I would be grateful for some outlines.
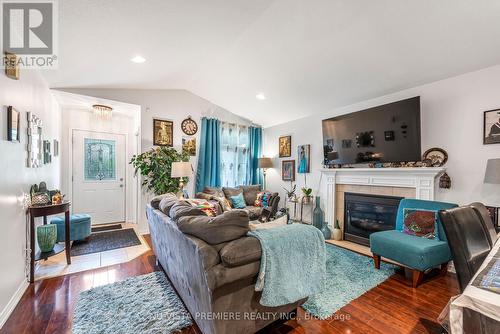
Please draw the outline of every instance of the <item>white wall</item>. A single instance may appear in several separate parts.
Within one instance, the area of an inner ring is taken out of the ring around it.
[[[0,326],[2,325],[17,302],[27,285],[26,276],[26,231],[27,221],[25,211],[22,206],[23,193],[29,193],[30,185],[44,181],[50,189],[60,188],[60,157],[52,157],[52,163],[39,168],[26,168],[27,122],[26,112],[31,111],[43,120],[43,139],[53,141],[54,139],[61,140],[61,115],[59,106],[51,94],[47,85],[38,72],[31,70],[25,70],[18,81],[7,78],[2,72],[0,76],[0,104],[2,108],[0,119],[0,227],[0,244],[2,248],[2,254],[0,258],[0,313]],[[21,114],[21,143],[12,143],[7,141],[7,114],[6,110],[9,105],[14,106]]]
[[[201,117],[213,117],[224,121],[250,125],[250,121],[242,118],[200,97],[185,90],[142,90],[120,89],[61,89],[62,91],[101,98],[134,104],[141,106],[141,148],[142,152],[149,150],[153,147],[153,118],[158,118],[174,121],[174,147],[180,151],[182,143],[182,136],[185,136],[180,127],[182,120],[190,116],[198,123],[199,129],[196,135],[197,143],[197,149],[199,149],[199,138],[201,130]],[[143,192],[142,201],[139,209],[140,211],[139,229],[143,232],[147,232],[147,220],[145,214],[145,206],[151,195]],[[193,195],[194,183],[194,177],[190,179],[187,187],[189,192]],[[196,171],[198,152],[196,156],[191,158],[191,162]]]
[[[72,171],[71,155],[72,135],[73,130],[83,130],[119,134],[124,134],[126,137],[126,161],[128,162],[138,150],[138,138],[139,120],[129,113],[122,113],[115,108],[111,119],[101,119],[93,115],[92,110],[80,108],[62,106],[62,134],[61,157],[62,164],[61,181],[61,190],[65,193],[68,200],[72,199],[71,179]],[[126,204],[125,213],[127,222],[136,222],[136,217],[137,184],[134,177],[134,170],[132,166],[127,164],[126,173]]]
[[[326,112],[321,115],[312,116],[264,129],[264,155],[274,158],[276,168],[268,172],[268,188],[282,191],[282,186],[290,187],[289,182],[285,184],[281,179],[281,161],[287,159],[297,159],[297,145],[311,144],[311,173],[307,175],[307,184],[316,191],[319,186],[323,157],[322,140],[322,119],[344,114],[419,95],[421,99],[422,133],[422,151],[434,147],[440,147],[448,151],[449,159],[446,165],[452,181],[451,189],[438,189],[437,200],[466,204],[476,200],[491,204],[500,204],[500,185],[482,184],[487,160],[493,158],[500,158],[500,145],[482,145],[483,125],[483,111],[500,108],[500,66],[496,66],[440,81]],[[292,135],[292,157],[278,159],[278,138],[283,135]],[[298,189],[304,185],[303,174],[296,174]]]

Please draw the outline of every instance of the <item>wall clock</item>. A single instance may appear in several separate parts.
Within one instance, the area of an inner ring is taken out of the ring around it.
[[[190,117],[188,117],[188,118],[182,121],[181,126],[182,131],[187,135],[193,135],[197,133],[198,127],[197,123]]]

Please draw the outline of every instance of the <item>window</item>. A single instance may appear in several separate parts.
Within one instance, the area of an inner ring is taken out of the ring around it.
[[[115,180],[116,176],[116,152],[115,147],[117,143],[113,140],[105,140],[86,138],[84,140],[84,178],[86,181],[105,180]]]
[[[222,122],[221,125],[221,180],[222,186],[229,187],[234,187],[240,185],[248,184],[249,180],[247,179],[248,175],[247,170],[249,162],[249,142],[248,127],[240,125]]]

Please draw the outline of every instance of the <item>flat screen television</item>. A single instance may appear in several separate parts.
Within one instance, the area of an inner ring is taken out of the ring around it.
[[[344,115],[323,120],[322,124],[324,155],[324,162],[325,166],[351,164],[382,163],[389,163],[415,161],[421,161],[421,134],[420,111],[420,96],[391,103]]]

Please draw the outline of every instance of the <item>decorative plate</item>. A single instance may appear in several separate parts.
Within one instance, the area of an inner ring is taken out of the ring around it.
[[[447,161],[448,159],[448,155],[446,151],[440,148],[432,148],[428,150],[423,154],[423,161],[425,161],[433,167],[440,167],[444,165]]]
[[[198,126],[196,122],[189,117],[188,118],[182,121],[181,126],[182,131],[187,135],[195,135],[198,130]]]

